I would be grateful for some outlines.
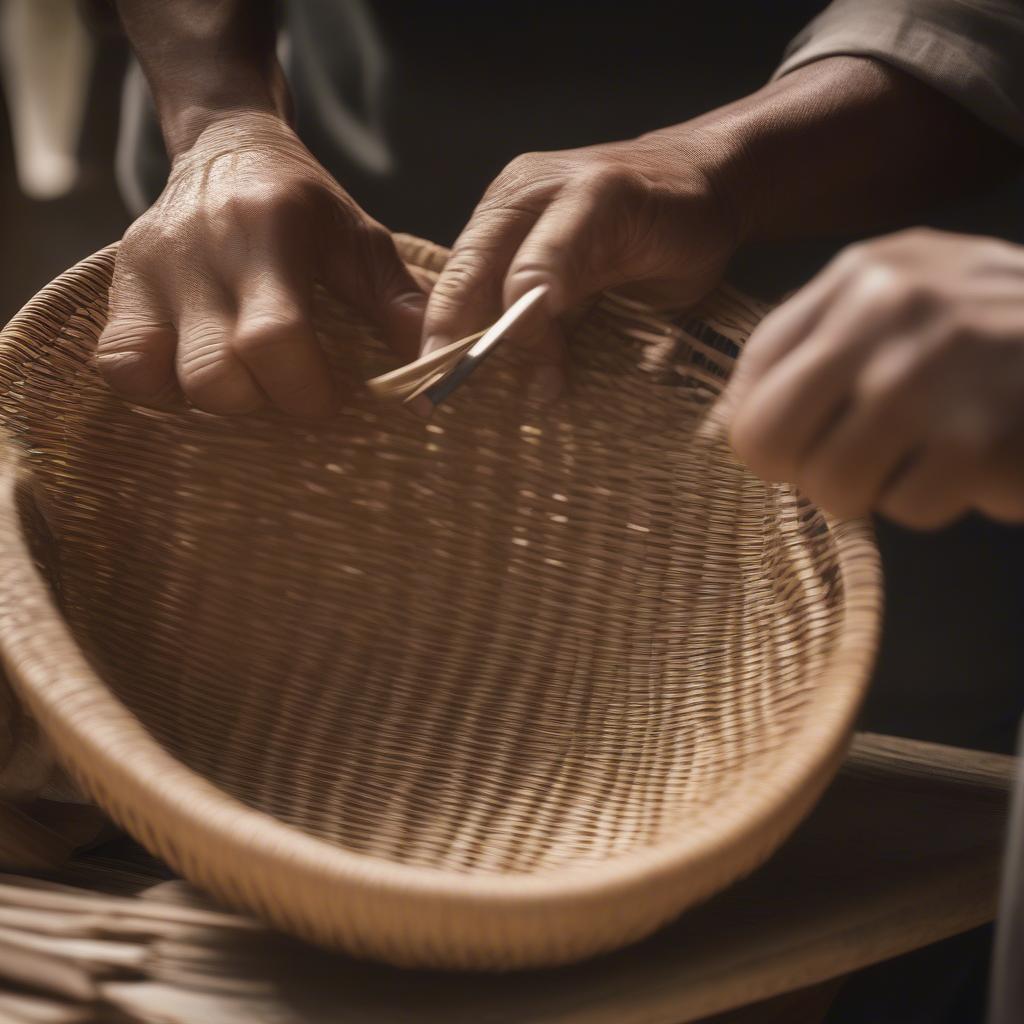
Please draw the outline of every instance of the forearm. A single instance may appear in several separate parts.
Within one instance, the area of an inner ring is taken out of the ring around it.
[[[855,57],[831,57],[796,70],[746,98],[687,124],[686,133],[707,149],[726,202],[733,208],[740,240],[754,241],[813,235],[867,232],[907,222],[931,203],[968,191],[1007,172],[1019,155],[1012,145],[952,100],[905,73],[874,60]]]
[[[116,0],[122,23],[151,87],[168,150],[172,157],[190,147],[202,130],[236,110],[275,112],[283,111],[284,89],[275,55],[275,25],[272,0]]]

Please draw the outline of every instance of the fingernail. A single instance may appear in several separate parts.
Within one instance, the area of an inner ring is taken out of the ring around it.
[[[560,368],[552,364],[541,364],[535,369],[528,387],[528,398],[543,405],[549,404],[559,397],[564,387],[564,375]]]

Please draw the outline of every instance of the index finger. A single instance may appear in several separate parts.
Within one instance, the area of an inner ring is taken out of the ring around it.
[[[492,322],[501,313],[502,285],[509,266],[519,246],[537,219],[537,213],[529,208],[503,206],[478,208],[456,242],[452,252],[430,295],[424,321],[422,352],[426,354],[468,335]]]

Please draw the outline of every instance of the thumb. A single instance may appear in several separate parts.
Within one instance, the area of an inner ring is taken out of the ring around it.
[[[503,289],[503,301],[505,308],[538,285],[546,285],[548,292],[543,308],[548,316],[557,316],[595,292],[608,287],[611,277],[599,254],[594,251],[594,245],[599,244],[601,205],[577,194],[562,193],[553,200],[524,239],[509,266]]]
[[[325,275],[328,286],[379,330],[385,343],[404,361],[411,361],[417,357],[427,297],[400,258],[391,235],[383,226],[372,222],[350,232],[345,244],[339,245],[329,260]]]
[[[632,193],[609,192],[607,188],[581,187],[564,190],[554,198],[523,241],[511,263],[504,283],[503,298],[506,307],[538,284],[549,286],[547,310],[558,316],[605,289],[633,282],[670,276],[665,246],[658,241],[665,233],[656,231],[657,221],[650,203],[640,204]]]
[[[502,296],[505,309],[536,286],[546,286],[547,296],[516,329],[517,340],[529,349],[533,366],[530,385],[530,393],[546,403],[564,390],[567,365],[564,337],[558,318],[602,290],[632,279],[636,269],[624,266],[614,255],[621,248],[616,244],[620,229],[610,219],[606,204],[597,197],[578,192],[563,192],[552,201],[527,235],[511,262],[504,282]]]
[[[427,297],[400,259],[389,237],[389,242],[393,255],[389,260],[387,266],[379,269],[376,284],[371,300],[376,309],[376,314],[370,314],[379,325],[389,346],[406,362],[414,360],[419,354],[420,343],[427,303]]]

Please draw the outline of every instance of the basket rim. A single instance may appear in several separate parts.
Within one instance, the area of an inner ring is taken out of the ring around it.
[[[564,865],[532,873],[466,873],[398,862],[354,852],[312,836],[238,800],[180,762],[156,740],[92,668],[53,601],[27,547],[16,506],[16,490],[23,473],[13,444],[4,441],[0,480],[0,654],[12,684],[39,721],[62,762],[114,819],[183,874],[216,890],[219,885],[200,868],[204,859],[231,865],[235,876],[270,888],[273,877],[284,878],[293,903],[348,897],[345,913],[359,918],[359,904],[371,894],[391,900],[408,916],[418,900],[433,908],[462,906],[527,914],[545,908],[619,899],[701,868],[716,879],[690,903],[754,867],[791,832],[820,796],[844,754],[867,684],[880,630],[882,595],[879,557],[868,522],[826,520],[834,541],[844,588],[843,617],[833,652],[817,683],[799,731],[759,782],[758,800],[733,792],[715,808],[715,828],[679,835],[593,863]],[[116,244],[87,257],[36,294],[0,335],[0,348],[43,307],[76,310],[68,292],[111,274]],[[295,915],[263,907],[272,919],[295,932]],[[708,869],[729,851],[730,871]],[[666,921],[682,911],[666,894]],[[444,251],[419,241],[426,253]],[[313,927],[300,932],[324,940]],[[171,844],[160,832],[177,836]]]

